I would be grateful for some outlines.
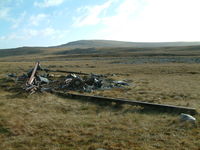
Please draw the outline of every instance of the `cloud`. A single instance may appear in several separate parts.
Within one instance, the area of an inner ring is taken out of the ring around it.
[[[5,40],[7,38],[4,36],[0,36],[0,40]]]
[[[107,10],[105,9],[108,9],[114,1],[117,1],[115,0],[109,0],[104,3],[100,5],[91,6],[87,6],[83,7],[77,9],[78,12],[81,13],[81,16],[77,17],[74,18],[74,21],[73,26],[80,27],[87,25],[95,25],[99,23],[101,21],[102,17],[100,17],[101,14]]]
[[[101,22],[104,26],[104,28],[103,29],[99,31],[99,36],[103,38],[117,40],[131,40],[131,37],[136,34],[132,33],[135,29],[138,30],[135,27],[137,23],[137,18],[139,18],[140,14],[144,8],[144,3],[138,0],[123,0],[125,1],[121,2],[115,10],[116,13],[112,16],[102,18]]]
[[[48,7],[57,6],[63,3],[65,1],[63,0],[45,0],[42,2],[34,2],[34,6],[38,7],[42,7],[40,8],[44,7]]]
[[[19,27],[23,22],[25,18],[27,13],[26,12],[22,12],[24,13],[21,13],[19,17],[15,19],[16,18],[12,18],[11,21],[13,22],[13,26],[12,24],[11,28],[15,29]]]
[[[52,39],[56,39],[56,40],[61,39],[70,31],[66,30],[62,30],[56,29],[52,27],[45,27],[47,28],[39,29],[34,29],[28,28],[20,30],[17,31],[10,34],[6,36],[2,36],[1,35],[0,40],[25,40],[25,41],[36,38],[38,39],[41,38],[45,39],[45,42],[47,38],[48,40]]]
[[[46,37],[50,37],[49,36],[53,38],[55,35],[56,37],[57,32],[58,32],[60,31],[53,28],[49,27],[48,27],[46,28],[45,29],[40,31],[40,34]]]
[[[28,38],[29,39],[36,37],[48,37],[55,36],[56,32],[57,32],[56,29],[55,29],[51,27],[46,27],[48,28],[40,29],[29,29],[31,28],[27,29],[24,29],[23,32],[24,37]]]
[[[12,33],[6,36],[2,36],[1,39],[3,41],[7,42],[13,40],[25,40],[25,38],[21,35],[16,33]]]
[[[67,41],[65,40],[68,39],[69,35],[69,30],[62,30],[51,27],[45,27],[47,28],[39,29],[28,28],[15,31],[14,32],[4,36],[0,36],[0,41],[2,48],[7,48],[25,46],[52,46],[59,45]]]
[[[0,19],[8,19],[9,15],[9,13],[11,9],[7,7],[3,7],[5,8],[1,8],[0,11]]]
[[[32,15],[30,18],[30,24],[34,26],[38,26],[42,21],[46,21],[44,20],[49,16],[45,14],[38,14],[36,15]]]
[[[17,23],[18,25],[21,20],[23,16],[21,14],[19,18],[18,19],[16,12],[14,15],[13,12],[15,9],[15,7],[17,7],[21,5],[24,1],[25,0],[0,0],[0,19],[2,19],[12,23],[15,23],[12,28],[15,28],[15,26],[18,26]]]
[[[12,3],[14,3],[18,6],[19,6],[25,1],[23,0],[16,0]]]
[[[19,6],[25,1],[23,0],[0,0],[0,8],[3,8],[8,6],[12,8],[16,7],[14,6]]]
[[[184,0],[162,0],[164,1],[156,0],[125,0],[116,8],[116,12],[113,16],[101,18],[101,23],[105,26],[101,30],[97,31],[96,37],[106,39],[118,40],[135,41],[146,41],[150,42],[163,41],[192,41],[199,40],[200,30],[199,31],[200,22],[198,18],[200,17],[200,9],[197,7],[200,5],[200,1],[196,0],[190,0],[192,1]]]

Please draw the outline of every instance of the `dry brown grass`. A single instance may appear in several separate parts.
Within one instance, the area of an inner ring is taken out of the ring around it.
[[[94,150],[98,148],[103,148],[111,150],[122,150],[137,149],[142,150],[167,149],[199,150],[200,146],[200,125],[198,121],[196,126],[179,122],[178,114],[168,114],[152,112],[141,112],[139,108],[127,105],[120,107],[115,106],[115,104],[110,105],[106,105],[75,100],[61,98],[51,94],[38,94],[27,97],[23,95],[16,95],[16,93],[5,91],[1,88],[0,93],[0,149],[4,149],[8,150],[15,149],[24,150],[28,149],[43,150],[60,150],[73,149]],[[52,65],[56,68],[75,71],[103,73],[112,73],[116,74],[110,78],[121,80],[126,79],[132,80],[131,86],[126,88],[97,91],[87,94],[100,95],[112,97],[119,97],[159,103],[171,104],[194,107],[200,110],[200,104],[199,100],[200,96],[200,64],[142,64],[138,65],[116,64],[110,64],[110,61],[86,60],[80,61],[60,61],[42,62],[42,65],[47,67]],[[9,72],[16,72],[19,74],[33,66],[33,62],[22,63],[10,62],[0,62],[1,71],[0,75],[1,79]],[[195,116],[199,121],[200,115]]]

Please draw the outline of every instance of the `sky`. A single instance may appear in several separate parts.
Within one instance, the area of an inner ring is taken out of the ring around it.
[[[96,39],[140,42],[160,42],[183,41],[200,41],[200,0],[0,0],[0,48],[12,48],[26,46],[53,46],[67,43],[68,42],[79,40]]]

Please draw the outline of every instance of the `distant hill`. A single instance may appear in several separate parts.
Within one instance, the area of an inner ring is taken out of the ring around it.
[[[0,49],[0,57],[4,57],[15,56],[21,56],[25,55],[38,54],[42,52],[40,49],[41,48],[29,47],[18,47],[20,48],[6,49]]]
[[[106,48],[113,47],[135,47],[139,48],[156,47],[166,47],[183,46],[191,46],[200,45],[200,42],[127,42],[121,41],[103,40],[80,40],[78,41],[70,42],[66,44],[58,45],[60,46],[54,46],[58,48],[63,48],[103,48],[108,47]]]
[[[112,41],[108,40],[80,40],[78,41],[70,42],[66,44],[50,47],[22,47],[10,49],[0,49],[0,58],[10,57],[11,61],[13,57],[20,57],[29,58],[23,56],[30,56],[32,59],[34,55],[35,58],[42,57],[55,57],[59,56],[68,57],[72,57],[72,54],[74,57],[95,56],[105,56],[103,57],[110,56],[118,56],[127,55],[125,56],[136,55],[152,56],[156,55],[161,56],[171,55],[169,56],[178,55],[183,56],[190,55],[196,55],[200,56],[200,42],[159,42],[155,43],[135,42]]]

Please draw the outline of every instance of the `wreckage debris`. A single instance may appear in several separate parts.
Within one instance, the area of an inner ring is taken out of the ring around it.
[[[140,106],[144,108],[150,108],[153,110],[157,110],[165,112],[179,112],[193,114],[197,114],[195,108],[190,108],[178,106],[158,104],[151,103],[132,100],[121,99],[113,98],[109,98],[97,96],[89,96],[70,93],[65,91],[73,91],[90,92],[94,90],[99,90],[103,89],[103,90],[112,88],[128,86],[131,81],[129,80],[116,81],[108,77],[108,75],[91,74],[83,73],[79,73],[77,74],[71,71],[57,71],[64,73],[70,73],[65,76],[61,75],[57,75],[49,74],[49,72],[57,72],[52,70],[42,68],[39,62],[37,62],[34,68],[29,71],[28,73],[18,77],[11,74],[6,76],[13,78],[11,79],[16,78],[16,84],[29,93],[32,94],[36,92],[44,92],[44,91],[53,93],[58,95],[75,99],[82,99],[105,102],[114,102],[118,104],[127,104]],[[181,114],[180,119],[183,120],[188,120],[191,122],[195,122],[196,120],[195,118],[187,114]],[[44,74],[39,74],[38,70],[39,71],[44,71]]]
[[[192,115],[198,114],[195,108],[191,108],[179,106],[170,105],[162,104],[158,104],[146,102],[125,99],[113,98],[98,96],[92,96],[81,94],[68,93],[64,93],[59,91],[51,91],[55,94],[64,97],[72,99],[80,99],[89,101],[94,102],[108,102],[113,103],[113,102],[117,104],[118,105],[127,104],[142,107],[143,109],[150,110],[148,109],[155,111],[171,113],[180,113],[180,112],[184,113],[188,113]],[[186,114],[186,116],[191,116],[187,114]]]
[[[18,76],[14,73],[8,73],[7,76],[12,78],[16,78]]]
[[[112,81],[117,85],[129,86],[130,85],[126,82],[122,81]]]
[[[70,89],[68,90],[78,89],[82,89],[83,88],[85,83],[84,82],[80,77],[74,74],[71,74],[67,76],[65,80],[64,85],[63,84],[62,88]]]
[[[103,89],[108,89],[118,87],[128,86],[129,85],[127,82],[123,81],[114,81],[113,79],[109,79],[106,75],[96,74],[90,74],[78,72],[69,71],[55,70],[56,71],[52,70],[42,68],[39,62],[37,62],[34,68],[30,70],[27,74],[23,74],[22,76],[17,77],[17,81],[24,82],[26,82],[24,87],[25,91],[29,92],[32,94],[36,92],[41,92],[54,90],[67,91],[76,91],[87,92],[91,92],[94,90]],[[63,73],[70,73],[65,76],[60,76],[62,75],[56,76],[52,74],[49,74],[49,72],[57,72],[57,71]],[[45,72],[45,74],[39,74],[39,70]],[[15,75],[11,75],[9,76],[13,76]]]
[[[192,116],[188,114],[182,113],[180,115],[180,119],[181,121],[195,123],[196,122],[196,118],[195,118]]]

